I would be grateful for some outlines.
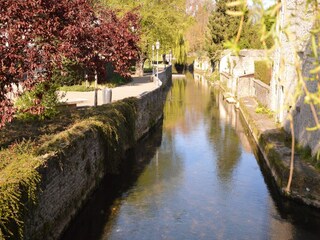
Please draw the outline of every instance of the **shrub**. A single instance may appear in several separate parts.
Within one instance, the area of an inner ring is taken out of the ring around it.
[[[274,113],[272,111],[261,104],[259,103],[257,108],[255,110],[256,113],[262,114],[266,114],[270,117],[272,117]]]
[[[131,81],[133,79],[131,78],[127,78],[123,77],[119,74],[118,73],[114,73],[107,81],[106,85],[110,87],[114,87],[118,86],[123,85]]]
[[[260,80],[265,83],[265,84],[270,85],[271,78],[272,74],[272,62],[268,60],[263,60],[259,61],[255,61],[254,64],[254,68],[255,68],[254,72],[254,76],[255,78]]]
[[[15,105],[17,109],[17,119],[40,119],[51,118],[59,112],[57,106],[59,105],[59,101],[57,92],[57,84],[44,82],[37,85],[34,90],[25,92],[16,100]],[[41,101],[41,106],[43,106],[43,112],[40,114],[35,114],[30,111],[35,104],[36,99],[40,97]]]

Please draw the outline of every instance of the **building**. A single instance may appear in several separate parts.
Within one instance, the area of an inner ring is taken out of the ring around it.
[[[237,77],[242,76],[240,75],[254,74],[254,61],[261,60],[265,59],[267,56],[267,52],[264,50],[246,49],[244,49],[240,51],[238,56],[234,54],[229,50],[227,50],[223,51],[223,54],[221,59],[219,65],[220,72],[225,72]]]
[[[206,72],[210,72],[210,74],[213,70],[213,68],[210,59],[207,57],[199,57],[195,59],[193,64],[194,70],[195,72],[199,72],[201,73]]]
[[[220,60],[219,66],[220,80],[229,90],[234,96],[238,98],[252,96],[257,98],[260,103],[268,107],[270,102],[270,94],[269,96],[270,89],[269,85],[266,84],[257,79],[254,78],[254,74],[255,70],[254,66],[254,62],[259,60],[263,60],[268,57],[268,53],[264,50],[245,49],[240,51],[238,56],[234,54],[228,50],[223,51],[222,56]]]
[[[312,57],[311,44],[311,36],[310,31],[314,25],[316,13],[310,8],[306,8],[307,0],[288,0],[283,2],[277,21],[277,33],[279,37],[280,44],[275,51],[274,58],[273,73],[271,83],[271,108],[275,113],[275,120],[281,124],[287,132],[291,132],[289,119],[291,115],[294,123],[294,131],[296,139],[301,145],[310,147],[314,155],[320,150],[320,129],[308,132],[307,128],[313,128],[316,124],[310,105],[305,103],[305,94],[303,88],[304,84],[310,93],[319,91],[319,78],[314,81],[307,80],[312,77],[310,70],[314,68],[313,64],[316,60]],[[319,104],[316,109],[318,119],[320,118],[319,113]],[[298,77],[300,72],[303,79]]]

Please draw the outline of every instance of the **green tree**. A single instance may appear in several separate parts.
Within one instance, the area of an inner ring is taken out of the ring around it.
[[[181,31],[177,34],[174,49],[175,63],[175,67],[178,73],[182,73],[186,68],[187,64],[188,42],[185,40],[184,35]]]
[[[228,40],[236,36],[237,31],[238,27],[237,19],[226,14],[228,9],[226,5],[227,2],[230,2],[230,0],[225,1],[219,0],[216,3],[215,9],[209,18],[208,28],[207,43],[207,49],[210,57],[215,61],[219,59],[221,51],[224,49],[224,43]]]
[[[139,13],[141,17],[141,21],[140,22],[141,28],[137,34],[141,34],[139,58],[136,64],[136,74],[141,76],[143,73],[143,67],[146,59],[150,58],[152,51],[152,46],[158,39],[160,42],[160,52],[165,53],[174,47],[175,43],[177,30],[185,31],[187,29],[189,18],[186,12],[186,0],[164,0],[160,1],[146,0],[138,0],[134,1],[130,0],[124,0],[120,1],[116,0],[97,0],[104,5],[119,10],[119,15],[129,10],[136,9]]]
[[[227,49],[226,44],[229,40],[230,41],[236,37],[238,32],[240,22],[240,18],[229,15],[227,11],[239,11],[241,6],[228,7],[227,4],[234,1],[232,0],[219,0],[216,2],[216,6],[209,19],[208,27],[207,42],[207,50],[212,60],[215,61],[219,59],[221,54],[221,50]],[[242,49],[247,48],[255,48],[257,49],[262,48],[259,35],[259,25],[252,23],[249,19],[249,11],[247,10],[244,15],[244,24],[238,46]]]
[[[174,55],[176,59],[176,63],[180,64],[184,64],[188,61],[187,60],[188,44],[187,43],[182,32],[180,32],[177,36],[174,49]]]

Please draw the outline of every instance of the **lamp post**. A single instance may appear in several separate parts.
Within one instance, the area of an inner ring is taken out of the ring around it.
[[[154,62],[153,64],[154,58],[154,53],[155,47],[156,46],[152,45],[152,78],[154,78]]]
[[[97,90],[98,80],[97,72],[95,69],[94,73],[95,77],[94,88],[94,107],[97,107],[98,101],[98,88]]]
[[[157,57],[157,79],[159,77],[158,72],[159,71],[158,68],[158,51],[160,48],[160,43],[158,40],[156,43]]]
[[[94,71],[95,78],[94,89],[94,107],[97,107],[98,103],[98,74],[96,68]],[[105,57],[99,53],[96,52],[98,58],[101,60],[105,59]]]

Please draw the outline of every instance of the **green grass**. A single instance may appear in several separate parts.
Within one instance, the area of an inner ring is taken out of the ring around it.
[[[269,116],[270,118],[273,117],[273,113],[274,115],[273,111],[272,111],[266,107],[259,103],[257,108],[255,110],[256,113],[261,114],[265,114]]]
[[[60,87],[59,90],[62,91],[67,91],[65,92],[71,91],[82,92],[93,91],[94,89],[95,88],[90,86],[86,87],[86,86],[82,84],[82,85],[65,86]]]
[[[112,88],[123,85],[128,83],[132,79],[127,79],[117,74],[114,74],[108,81],[108,83],[102,84],[98,84],[97,88],[99,89],[106,88],[104,87]],[[94,82],[88,82],[88,84],[85,83],[87,82],[82,82],[82,84],[80,85],[62,86],[58,88],[60,89],[58,90],[67,92],[70,91],[83,92],[94,91],[95,87],[94,86]]]

